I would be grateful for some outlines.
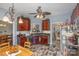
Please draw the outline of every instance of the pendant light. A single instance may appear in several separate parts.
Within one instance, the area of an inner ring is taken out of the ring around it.
[[[11,24],[14,22],[10,21],[9,17],[5,16],[3,18],[4,23],[5,22],[7,22]]]
[[[15,13],[14,4],[13,2],[11,7],[9,7],[9,10],[4,14],[3,21],[10,23],[13,23],[15,17]]]
[[[6,16],[4,16],[3,19],[4,22],[8,22],[9,20],[10,19]]]
[[[19,20],[19,24],[22,24],[23,22],[22,18],[20,16]]]
[[[8,23],[12,24],[13,22],[12,21],[8,21]]]

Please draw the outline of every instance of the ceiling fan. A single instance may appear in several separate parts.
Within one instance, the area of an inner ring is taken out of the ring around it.
[[[43,9],[42,11],[41,6],[39,6],[36,11],[38,13],[28,13],[36,16],[33,17],[40,18],[45,18],[46,15],[50,15],[52,13],[48,12],[43,12]]]

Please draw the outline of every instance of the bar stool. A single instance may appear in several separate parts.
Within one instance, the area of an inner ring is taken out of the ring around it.
[[[31,48],[31,43],[28,38],[26,42],[25,40],[24,47],[27,48]]]
[[[25,42],[24,45],[25,48],[30,48],[31,47],[31,43],[29,42]]]

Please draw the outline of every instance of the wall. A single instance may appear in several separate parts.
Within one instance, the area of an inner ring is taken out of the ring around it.
[[[65,16],[67,15],[63,15],[63,18],[62,15],[58,15],[60,16],[52,17],[54,16],[50,17],[49,16],[50,22],[50,29],[49,34],[50,32],[50,37],[49,42],[50,40],[49,45],[50,43],[51,47],[54,42],[53,39],[54,41],[54,34],[53,36],[54,30],[53,32],[52,24],[58,22],[64,22],[68,19],[70,19],[70,16],[69,15]],[[25,15],[30,18],[31,22],[31,26],[32,28],[32,24],[39,24],[40,28],[39,26],[41,33],[42,31],[42,20],[32,17],[34,16],[29,16]],[[26,34],[26,36],[30,35],[30,33],[32,30],[28,31],[21,31],[20,33],[24,34]],[[15,35],[19,34],[19,30],[18,32],[16,29],[16,33],[18,33]]]
[[[5,15],[6,11],[5,9],[1,8],[0,9],[0,24],[5,24],[7,26],[5,27],[0,27],[0,34],[10,34],[12,33],[12,24],[11,24],[1,21]],[[1,33],[1,32],[2,32],[3,33]]]
[[[0,34],[12,34],[12,24],[5,23],[0,21],[0,24],[5,24],[7,26],[5,27],[1,27],[0,25],[0,32],[3,32],[1,33]]]
[[[52,45],[53,43],[54,38],[53,33],[54,32],[52,26],[53,23],[58,22],[64,22],[68,19],[70,19],[69,13],[68,15],[63,15],[53,16],[49,17],[51,16],[47,17],[50,19],[50,33],[49,31],[50,35],[50,40],[49,44]],[[12,31],[12,25],[10,28],[10,26],[4,29],[7,29],[8,31],[8,33],[13,32],[14,36],[13,35],[13,40],[14,42],[13,43],[14,45],[17,44],[17,34],[19,34],[19,31],[17,31],[17,17],[22,14],[18,14],[17,13],[16,18],[14,22],[14,26],[13,24],[14,28],[13,30],[15,31]],[[31,26],[32,28],[32,24],[39,24],[40,28],[41,32],[42,30],[42,25],[41,27],[42,21],[39,19],[37,19],[32,16],[28,16],[31,20]],[[1,20],[3,16],[1,16],[5,14],[3,14],[4,10],[0,10],[0,18]],[[27,31],[20,32],[26,34],[26,36],[30,34],[30,31],[32,31],[33,30]],[[26,14],[26,16],[27,16],[27,15]]]

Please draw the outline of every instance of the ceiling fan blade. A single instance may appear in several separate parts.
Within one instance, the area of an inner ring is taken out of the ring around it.
[[[38,14],[36,13],[27,13],[30,14]]]
[[[44,15],[50,15],[52,13],[48,12],[43,12]]]

